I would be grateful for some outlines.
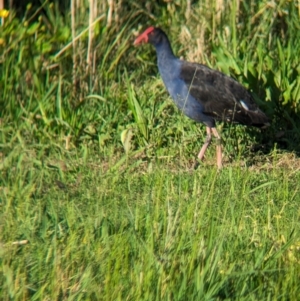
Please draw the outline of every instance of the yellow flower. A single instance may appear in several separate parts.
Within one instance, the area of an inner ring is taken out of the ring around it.
[[[9,15],[9,11],[4,9],[0,9],[0,17],[5,18]]]
[[[2,38],[0,38],[0,46],[4,44],[5,42],[6,41]]]

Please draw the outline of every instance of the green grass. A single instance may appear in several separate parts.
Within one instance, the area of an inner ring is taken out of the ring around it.
[[[62,15],[57,3],[44,2],[42,10],[29,6],[24,17],[19,18],[11,11],[0,32],[0,300],[258,300],[298,300],[300,295],[299,276],[300,269],[299,188],[299,120],[300,80],[299,57],[300,49],[299,4],[292,1],[280,1],[275,4],[264,1],[195,1],[189,6],[190,1],[138,2],[127,0],[115,5],[111,15],[108,2],[96,1],[97,13],[89,23],[96,21],[92,31],[88,30],[89,13],[88,1],[83,1],[72,16],[68,10]],[[191,167],[205,137],[204,127],[189,120],[178,111],[169,99],[157,72],[154,50],[148,45],[138,48],[132,46],[135,34],[153,23],[161,26],[169,33],[175,53],[188,59],[201,62],[232,75],[253,92],[263,110],[273,119],[268,132],[223,124],[217,126],[223,137],[224,167],[219,173],[216,168],[214,144],[209,150],[205,161],[195,172]]]
[[[63,300],[187,300],[247,300],[297,300],[300,290],[297,280],[299,272],[299,193],[298,189],[299,175],[279,168],[258,171],[229,167],[218,173],[215,168],[204,168],[196,173],[179,169],[173,172],[166,170],[161,162],[157,162],[151,171],[141,173],[137,171],[107,172],[101,163],[94,160],[87,162],[73,159],[67,162],[71,166],[64,171],[41,165],[29,158],[22,157],[16,162],[17,167],[8,174],[1,193],[2,204],[1,241],[2,269],[2,299]],[[25,239],[29,241],[27,245],[15,246],[12,242]]]

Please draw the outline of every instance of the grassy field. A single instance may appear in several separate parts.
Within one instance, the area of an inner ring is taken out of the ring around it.
[[[28,6],[24,17],[13,13],[3,19],[0,34],[0,300],[228,300],[247,301],[277,300],[298,301],[300,294],[300,194],[299,123],[300,83],[300,7],[297,1],[186,1],[127,1],[93,1],[71,2],[71,8],[64,11],[55,3],[46,2],[39,8]],[[196,171],[191,168],[205,137],[204,126],[187,119],[172,104],[157,73],[154,50],[148,45],[136,48],[131,45],[137,33],[152,24],[162,26],[171,38],[174,50],[179,56],[206,64],[233,76],[253,92],[261,107],[273,119],[270,128],[262,132],[244,127],[219,124],[224,146],[224,169],[216,170],[214,144],[209,150],[205,161]]]

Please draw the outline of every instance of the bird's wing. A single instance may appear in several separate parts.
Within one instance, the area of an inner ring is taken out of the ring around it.
[[[232,78],[216,70],[213,70],[204,65],[182,61],[180,77],[185,83],[190,93],[204,108],[203,113],[212,116],[218,120],[236,122],[247,125],[262,126],[268,122],[268,118],[266,116],[258,107],[249,91]]]

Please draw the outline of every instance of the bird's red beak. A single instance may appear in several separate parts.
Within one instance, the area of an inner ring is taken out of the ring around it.
[[[135,46],[143,43],[147,43],[148,41],[148,35],[145,35],[144,33],[140,35],[135,39],[134,44]]]
[[[154,27],[152,26],[147,29],[140,35],[135,39],[134,44],[134,45],[138,45],[142,43],[148,43],[148,34],[154,30]]]

